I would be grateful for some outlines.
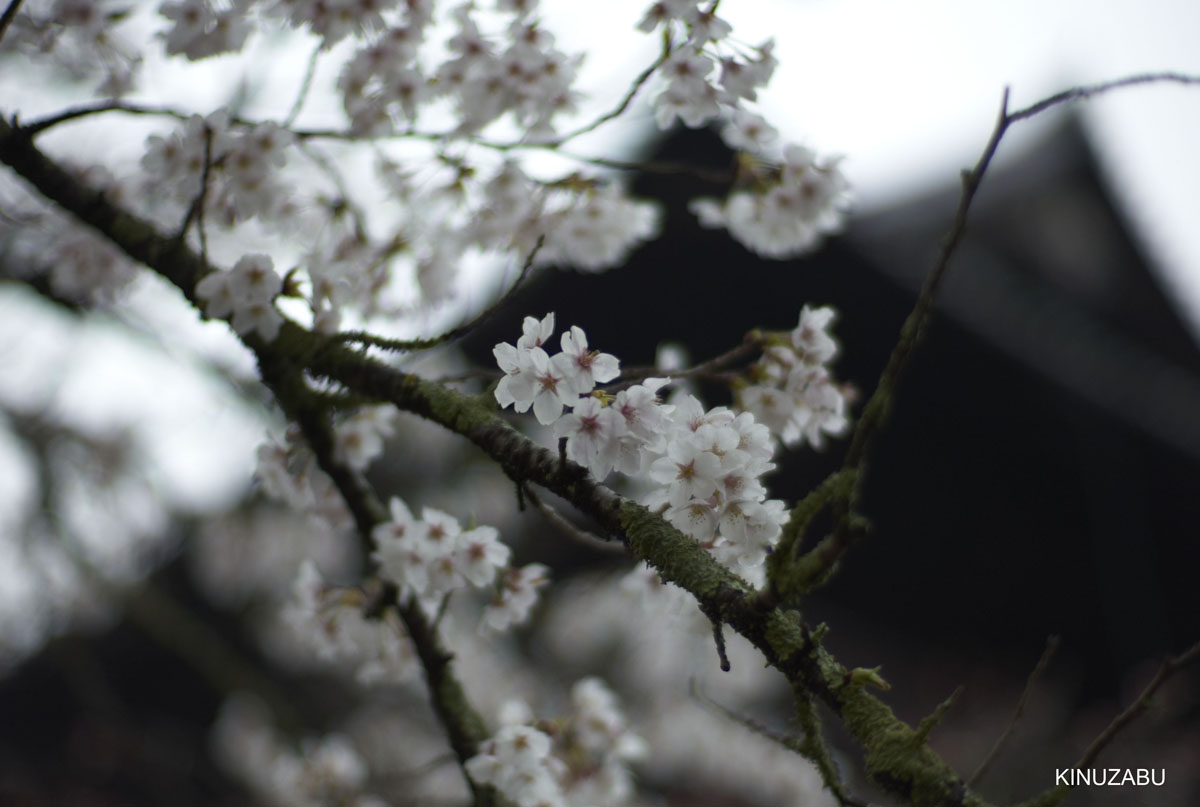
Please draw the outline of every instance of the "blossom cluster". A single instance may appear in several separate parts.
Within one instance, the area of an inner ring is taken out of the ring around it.
[[[493,737],[483,744],[481,753],[466,762],[466,770],[475,782],[494,787],[520,807],[565,807],[566,803],[559,780],[562,768],[561,762],[551,755],[552,741],[547,734],[531,726],[513,724],[502,727]]]
[[[272,257],[262,254],[252,254],[241,257],[230,271],[215,271],[205,276],[196,285],[196,295],[203,301],[205,313],[210,317],[223,318],[230,317],[234,330],[243,335],[256,333],[267,342],[275,340],[284,319],[275,308],[273,302],[282,289],[282,278],[275,272]]]
[[[528,706],[519,702],[510,702],[501,709],[502,727],[482,745],[480,753],[466,762],[466,770],[476,782],[491,785],[520,807],[554,807],[572,804],[607,807],[625,803],[633,791],[628,764],[643,757],[646,749],[640,737],[631,731],[612,691],[598,678],[587,678],[576,682],[571,691],[572,713],[555,721],[538,721],[536,728]]]
[[[385,27],[384,11],[399,4],[396,0],[224,0],[166,0],[158,6],[158,13],[170,23],[170,27],[160,32],[168,54],[181,55],[192,61],[242,49],[253,28],[253,14],[259,10],[266,17],[280,20],[292,28],[307,28],[322,39],[323,46],[328,48],[350,35],[360,35]],[[414,18],[432,15],[433,0],[408,0],[409,14]]]
[[[485,606],[482,624],[486,629],[497,632],[504,632],[514,625],[522,624],[527,621],[533,608],[537,604],[539,591],[549,583],[549,568],[542,564],[532,563],[519,568],[508,568],[501,574],[499,584],[492,600]]]
[[[273,616],[277,615],[279,604],[290,598],[297,570],[306,559],[311,559],[326,576],[335,579],[349,579],[359,572],[361,557],[356,543],[329,529],[328,525],[295,510],[263,502],[204,522],[187,546],[189,564],[193,581],[209,600],[225,609],[245,613],[261,606]],[[271,630],[277,627],[271,618]]]
[[[791,144],[784,151],[781,164],[768,166],[768,171],[752,165],[749,189],[736,190],[722,201],[706,198],[693,200],[690,207],[704,227],[726,228],[735,239],[763,257],[782,259],[811,251],[823,236],[840,228],[848,201],[848,182],[840,169],[838,160],[819,158],[812,150]],[[752,136],[743,125],[737,132],[748,141]]]
[[[223,9],[209,0],[168,0],[159,6],[159,14],[172,23],[172,28],[162,33],[167,54],[182,55],[191,60],[197,60],[224,53],[240,50],[245,43],[252,29],[246,17],[246,2],[240,0]]]
[[[270,498],[313,518],[334,533],[342,532],[351,526],[351,518],[332,480],[319,468],[314,454],[301,437],[298,427],[290,425],[281,439],[273,436],[257,450],[256,478],[264,493]],[[389,406],[363,407],[352,415],[343,417],[334,426],[335,457],[352,470],[364,471],[382,451],[384,438],[392,433],[392,422],[396,411]]]
[[[49,282],[55,293],[73,300],[103,301],[112,297],[135,277],[135,267],[124,254],[119,252],[107,241],[88,230],[70,228],[65,235],[56,238],[51,248],[50,259]]]
[[[523,333],[515,347],[508,343],[497,344],[493,352],[504,375],[493,393],[501,407],[512,405],[517,412],[524,412],[532,408],[540,424],[551,425],[561,416],[564,406],[575,407],[581,396],[592,392],[596,384],[611,381],[619,375],[619,361],[613,356],[589,350],[585,333],[577,325],[561,336],[561,351],[551,357],[543,347],[553,334],[555,327],[554,313],[549,313],[540,321],[533,317],[526,317],[523,322]]]
[[[714,75],[718,63],[703,50],[708,43],[723,38],[731,31],[730,26],[714,14],[702,12],[693,7],[689,12],[694,21],[688,24],[688,41],[670,54],[658,71],[668,84],[655,100],[655,115],[660,128],[668,128],[677,118],[690,128],[703,126],[725,112],[733,113],[744,100],[756,100],[757,89],[768,84],[777,64],[773,54],[773,41],[768,41],[753,49],[755,56],[742,61],[734,54],[720,59],[720,70]]]
[[[381,576],[399,587],[401,598],[413,598],[430,613],[435,613],[445,595],[469,587],[480,589],[494,588],[495,596],[484,612],[481,628],[501,631],[525,621],[537,601],[537,590],[548,582],[548,569],[540,564],[532,564],[521,569],[508,568],[511,552],[508,546],[500,541],[498,531],[491,526],[478,526],[464,531],[454,517],[430,507],[423,508],[421,519],[415,519],[403,500],[393,497],[389,504],[391,518],[375,527],[371,535],[377,548],[371,557],[379,564]]]
[[[791,332],[771,341],[761,359],[749,371],[750,383],[737,389],[737,400],[740,407],[752,413],[789,447],[806,442],[817,449],[822,448],[825,435],[842,435],[849,425],[846,415],[847,393],[834,379],[829,368],[838,351],[838,345],[828,331],[836,314],[831,307],[812,308],[804,306],[797,327]]]
[[[516,162],[508,161],[481,187],[477,201],[472,201],[473,216],[462,232],[467,242],[484,250],[516,249],[525,256],[532,251],[539,237],[544,235],[545,240],[536,257],[538,264],[572,266],[591,272],[597,272],[620,264],[631,249],[657,234],[659,223],[658,208],[653,204],[628,198],[618,183],[600,184],[575,179],[551,184],[536,181],[525,173]]]
[[[493,352],[504,374],[493,393],[499,405],[524,412],[531,408],[541,424],[554,426],[554,435],[566,440],[566,457],[586,467],[600,481],[614,470],[652,484],[642,502],[749,578],[760,580],[767,550],[776,541],[788,514],[782,502],[768,499],[760,477],[774,468],[771,431],[750,412],[735,413],[724,406],[706,410],[698,398],[679,392],[670,403],[659,402],[658,393],[670,380],[653,377],[610,395],[595,390],[596,384],[611,381],[619,375],[619,361],[613,356],[588,349],[585,332],[576,325],[560,338],[561,351],[551,357],[544,348],[555,330],[553,313],[540,320],[526,316],[518,344],[500,343]]]
[[[823,235],[839,229],[848,201],[848,184],[836,159],[819,158],[811,150],[792,144],[778,152],[778,133],[764,118],[746,107],[769,82],[777,66],[772,39],[752,49],[722,47],[733,28],[716,14],[716,3],[705,4],[699,0],[659,0],[649,8],[638,27],[647,33],[661,27],[677,41],[657,71],[666,86],[654,99],[656,121],[665,130],[677,120],[694,129],[723,116],[727,121],[720,131],[726,143],[744,154],[738,186],[725,200],[697,199],[691,205],[704,227],[725,227],[735,239],[764,257],[781,259],[800,255],[815,249]]]
[[[420,179],[397,162],[382,157],[375,167],[386,194],[405,212],[390,241],[372,241],[352,215],[334,219],[302,261],[311,280],[311,306],[317,328],[328,332],[336,329],[347,310],[369,316],[389,312],[388,295],[409,267],[423,303],[433,305],[455,297],[460,269],[480,256],[513,255],[523,263],[532,255],[537,266],[569,266],[595,273],[620,264],[632,249],[657,234],[659,219],[657,206],[629,197],[620,183],[571,178],[553,182],[538,180],[526,173],[516,161],[508,160],[491,169],[483,165],[438,166],[436,162],[422,170],[438,177],[438,182]]]
[[[380,304],[400,265],[410,267],[424,303],[438,303],[455,295],[459,267],[475,257],[467,250],[527,256],[543,238],[536,262],[599,271],[620,264],[632,248],[658,232],[658,212],[653,205],[630,198],[620,183],[577,174],[547,179],[528,177],[512,157],[515,143],[557,143],[572,136],[557,133],[582,97],[575,88],[580,56],[563,52],[539,17],[537,0],[500,0],[492,4],[439,4],[430,0],[164,0],[156,10],[168,24],[159,33],[168,54],[194,59],[244,48],[256,24],[271,19],[321,38],[324,54],[344,39],[356,40],[340,67],[337,89],[351,134],[362,136],[416,135],[420,142],[377,144],[384,166],[410,146],[429,145],[417,182],[395,189],[380,167],[378,179],[397,204],[354,214],[353,238],[340,237],[350,200],[330,164],[323,169],[339,189],[309,196],[291,193],[278,176],[295,137],[279,123],[238,121],[222,110],[186,121],[177,131],[150,136],[142,162],[147,198],[167,196],[179,206],[204,205],[202,224],[232,227],[252,220],[282,230],[315,210],[323,212],[303,243],[315,327],[336,331],[347,308],[365,316],[401,309]],[[654,72],[662,87],[651,100],[660,124],[704,125],[723,118],[727,143],[745,153],[735,190],[726,200],[697,199],[694,208],[705,225],[726,227],[734,237],[760,254],[781,259],[808,251],[840,225],[848,194],[837,160],[820,158],[798,147],[776,150],[774,129],[750,108],[776,69],[773,41],[750,47],[732,41],[730,25],[716,14],[717,4],[695,0],[663,0],[651,4],[637,28],[664,33],[664,55]],[[59,24],[109,40],[116,15],[100,0],[63,0],[55,4]],[[459,149],[501,120],[515,125],[519,135],[489,158],[482,148]],[[454,110],[454,127],[429,133],[416,128],[422,109]],[[399,220],[383,221],[382,209],[404,211]],[[148,213],[171,215],[175,209],[149,206]]]
[[[229,225],[256,217],[269,218],[280,209],[285,191],[278,176],[295,138],[289,132],[271,121],[248,126],[231,126],[228,112],[222,109],[203,117],[194,114],[177,130],[165,136],[150,135],[141,164],[153,193],[167,192],[176,202],[191,204],[201,195],[203,183],[206,208]]]
[[[575,94],[572,88],[581,59],[556,49],[554,36],[530,17],[537,3],[501,4],[500,10],[512,12],[502,35],[487,34],[479,23],[479,13],[471,2],[456,6],[450,14],[455,32],[445,43],[446,60],[436,65],[423,64],[422,49],[429,36],[432,4],[411,4],[403,24],[386,26],[347,63],[339,80],[344,107],[356,133],[390,132],[399,118],[414,124],[424,103],[447,98],[458,114],[457,135],[474,134],[509,113],[531,141],[543,141],[554,137],[554,116],[574,110]]]
[[[195,60],[243,48],[252,26],[248,22],[255,9],[296,29],[306,28],[319,37],[325,49],[348,37],[367,40],[344,66],[338,84],[345,110],[357,134],[391,133],[398,118],[414,123],[423,104],[448,98],[460,120],[459,134],[475,133],[509,112],[532,140],[553,136],[553,116],[573,110],[577,94],[572,88],[581,58],[556,49],[554,37],[533,19],[537,1],[497,2],[495,11],[509,16],[501,34],[488,33],[478,22],[479,12],[472,3],[457,4],[449,14],[455,31],[439,48],[429,48],[445,57],[438,65],[423,64],[422,51],[429,39],[435,18],[436,0],[236,0],[225,6],[210,0],[166,0],[158,11],[171,24],[161,34],[167,53]]]
[[[378,406],[364,407],[337,422],[334,427],[335,441],[335,459],[356,471],[364,471],[376,457],[383,453],[385,439],[393,434],[396,411],[392,406]]]
[[[659,485],[642,498],[645,505],[661,513],[674,526],[712,551],[716,557],[757,585],[762,583],[766,555],[789,517],[783,501],[767,499],[761,476],[775,467],[771,461],[773,444],[769,430],[748,412],[735,413],[723,406],[706,410],[697,398],[685,393],[673,398],[675,409],[660,443],[648,453],[655,457],[645,470],[648,478]]]
[[[398,0],[262,0],[260,4],[265,6],[268,16],[281,18],[294,28],[306,27],[321,37],[326,48],[351,35],[361,35],[369,31],[378,30],[384,26],[384,13],[401,4]],[[404,4],[412,20],[427,20],[432,14],[435,0],[405,0]],[[238,0],[244,3],[256,0]]]
[[[25,3],[19,13],[5,14],[6,33],[3,43],[4,50],[14,49],[37,55],[64,71],[75,80],[99,80],[95,89],[96,95],[112,98],[123,96],[132,89],[142,58],[123,31],[117,30],[131,15],[130,4],[115,0],[45,0],[40,3]]]
[[[405,683],[416,679],[421,669],[416,650],[394,610],[385,610],[382,619],[369,619],[364,616],[364,600],[361,590],[345,589],[327,584],[311,561],[306,559],[302,564],[293,586],[293,596],[282,612],[282,618],[295,637],[322,661],[354,670],[356,679],[363,685]]]

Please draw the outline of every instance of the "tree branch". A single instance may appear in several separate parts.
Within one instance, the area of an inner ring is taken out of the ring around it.
[[[1085,768],[1093,764],[1096,758],[1118,733],[1130,723],[1148,707],[1154,694],[1170,677],[1181,669],[1200,660],[1200,641],[1181,654],[1167,659],[1160,666],[1153,677],[1136,700],[1116,717],[1087,748],[1077,764],[1076,768]]]
[[[264,381],[276,396],[288,417],[299,424],[321,468],[333,481],[354,518],[360,540],[368,555],[373,547],[372,534],[375,526],[387,520],[387,511],[364,476],[336,459],[335,437],[329,411],[314,401],[298,368],[260,344],[254,344]],[[465,762],[475,756],[489,734],[484,722],[470,702],[452,667],[453,657],[442,644],[434,624],[427,618],[414,598],[395,604],[424,670],[434,711],[445,732],[473,795],[476,807],[490,807],[497,802],[493,787],[477,785],[466,771]]]
[[[931,320],[938,288],[965,234],[970,209],[984,177],[1006,132],[1015,123],[1028,119],[1059,105],[1089,98],[1116,89],[1154,83],[1173,83],[1187,85],[1200,85],[1200,77],[1170,72],[1140,74],[1100,83],[1072,88],[1014,112],[1008,110],[1009,88],[1003,90],[998,117],[983,151],[972,169],[963,171],[961,177],[962,189],[950,228],[944,237],[934,265],[926,276],[913,309],[904,322],[896,345],[891,354],[874,392],[865,406],[857,424],[843,464],[845,470],[855,469],[859,472],[854,485],[838,504],[839,516],[834,533],[815,550],[823,554],[817,561],[831,574],[838,562],[855,542],[856,533],[853,509],[866,477],[867,459],[875,438],[888,421],[897,388]]]
[[[12,0],[0,17],[0,39],[2,39],[15,18],[21,4],[23,0]]]

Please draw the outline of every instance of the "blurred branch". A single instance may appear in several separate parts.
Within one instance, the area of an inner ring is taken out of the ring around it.
[[[727,185],[738,179],[735,170],[717,169],[683,163],[655,161],[621,160],[585,155],[562,150],[558,147],[559,140],[546,143],[500,143],[474,137],[457,136],[452,132],[429,132],[407,131],[368,135],[341,129],[294,128],[294,117],[290,114],[281,126],[293,134],[301,144],[314,140],[357,141],[415,140],[442,143],[450,139],[462,139],[482,148],[500,152],[519,151],[550,151],[575,162],[621,171],[635,171],[668,176],[691,176],[712,184]],[[185,121],[198,113],[160,105],[147,105],[124,101],[105,101],[77,106],[19,126],[33,136],[60,124],[96,115],[114,112],[142,116],[159,116]],[[255,127],[260,121],[240,116],[230,116],[229,123],[234,126]],[[583,132],[578,131],[562,138],[562,142]],[[297,104],[302,103],[303,97],[298,97]]]
[[[989,752],[968,780],[968,784],[973,787],[977,784],[993,761],[997,758],[1001,750],[1011,735],[1017,723],[1023,714],[1026,703],[1034,688],[1060,644],[1060,636],[1049,636],[1043,654],[1030,674],[1020,695],[1013,714],[1005,728]]]
[[[727,367],[748,359],[761,351],[764,344],[764,334],[756,330],[746,334],[741,344],[722,354],[683,370],[675,371],[667,371],[652,367],[637,367],[622,371],[620,381],[603,387],[605,392],[612,393],[625,389],[651,376],[670,376],[672,380],[679,379],[707,379]]]
[[[1142,85],[1172,83],[1187,86],[1200,85],[1200,76],[1191,75],[1174,72],[1154,72],[1133,75],[1090,85],[1083,85],[1066,90],[1011,113],[1007,115],[1009,123],[1030,118],[1050,108],[1063,104],[1087,99],[1113,90]]]
[[[625,549],[620,544],[580,528],[552,507],[546,503],[529,486],[522,486],[523,496],[555,527],[564,535],[573,541],[594,551],[625,555]]]
[[[310,92],[317,64],[324,47],[324,43],[318,43],[309,58],[300,89],[289,113],[285,120],[281,125],[284,129],[290,129],[299,115]]]
[[[785,736],[772,731],[759,723],[713,700],[701,692],[693,678],[689,686],[691,696],[717,713],[741,725],[750,731],[780,745],[812,762],[816,766],[824,784],[842,807],[868,807],[865,803],[850,796],[840,779],[835,765],[821,734],[819,719],[811,702],[798,705],[797,709],[805,736],[801,738]]]
[[[206,123],[204,127],[204,138],[203,163],[200,188],[196,196],[186,212],[185,217],[180,226],[177,238],[181,240],[186,239],[187,233],[193,221],[197,224],[201,260],[207,265],[208,261],[207,239],[205,224],[205,210],[210,182],[213,163],[212,154],[212,145],[213,133],[211,127]]]
[[[312,397],[298,368],[265,347],[256,345],[264,382],[270,387],[289,418],[299,424],[323,471],[332,479],[353,517],[366,554],[371,553],[373,528],[387,520],[387,511],[364,476],[337,460],[335,437],[329,411]],[[432,704],[458,761],[464,778],[472,791],[476,807],[489,807],[496,803],[496,793],[491,787],[478,785],[466,771],[465,762],[478,753],[479,747],[489,734],[483,721],[470,702],[452,667],[453,655],[442,644],[434,624],[424,614],[415,598],[395,604],[424,670]]]
[[[181,121],[186,121],[191,117],[191,113],[160,106],[143,105],[121,101],[104,101],[67,108],[58,113],[25,124],[17,123],[14,118],[14,126],[31,137],[60,124],[90,116],[114,111],[137,115],[151,115],[171,117]]]
[[[672,45],[669,38],[664,37],[663,47],[658,58],[641,73],[635,79],[625,95],[612,110],[601,115],[590,123],[565,134],[553,140],[547,147],[556,148],[577,137],[592,131],[623,114],[630,105],[642,87],[670,56],[672,52]]]
[[[1085,751],[1075,767],[1080,768],[1089,767],[1118,733],[1149,707],[1152,698],[1159,688],[1172,676],[1185,667],[1200,660],[1200,641],[1178,655],[1166,659],[1160,666],[1151,680],[1143,690],[1137,699],[1115,718],[1096,738]]]
[[[997,119],[990,136],[974,167],[962,172],[960,197],[949,229],[942,240],[940,250],[932,268],[926,276],[914,307],[904,322],[897,342],[881,375],[875,390],[862,411],[842,468],[859,470],[855,484],[837,505],[838,519],[833,534],[814,550],[822,552],[821,562],[830,573],[862,532],[860,523],[856,528],[856,515],[853,511],[866,477],[867,460],[875,439],[889,419],[897,388],[932,318],[936,296],[942,280],[965,234],[971,206],[1003,138],[1011,126],[1062,104],[1088,99],[1111,90],[1155,83],[1173,83],[1187,85],[1200,85],[1200,77],[1168,72],[1135,75],[1097,84],[1075,87],[1013,112],[1008,111],[1009,88],[1004,89]]]
[[[0,15],[0,41],[2,39],[13,21],[22,3],[22,0],[11,0],[2,15]]]

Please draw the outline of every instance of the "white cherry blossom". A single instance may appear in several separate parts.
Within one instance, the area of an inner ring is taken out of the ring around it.
[[[568,458],[588,468],[594,478],[604,480],[617,464],[621,448],[620,439],[626,435],[625,419],[612,406],[604,406],[593,396],[581,400],[575,405],[573,411],[555,422],[555,436],[568,438],[566,452]]]
[[[561,352],[554,357],[555,365],[562,371],[563,377],[569,389],[577,395],[586,395],[594,389],[597,383],[604,383],[614,380],[619,374],[619,361],[613,355],[588,350],[587,336],[579,326],[573,326],[561,338]]]

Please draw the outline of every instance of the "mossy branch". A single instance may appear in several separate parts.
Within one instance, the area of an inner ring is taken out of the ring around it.
[[[332,479],[353,517],[365,555],[373,548],[372,534],[375,527],[389,518],[387,510],[363,475],[337,460],[331,412],[310,392],[299,369],[258,340],[254,340],[262,377],[289,418],[300,426],[322,470]],[[491,807],[498,803],[495,788],[476,784],[466,771],[465,762],[477,754],[480,746],[489,736],[485,723],[473,706],[453,670],[453,655],[445,649],[438,635],[435,622],[431,622],[413,598],[394,603],[424,670],[433,707],[472,791],[476,807]]]

